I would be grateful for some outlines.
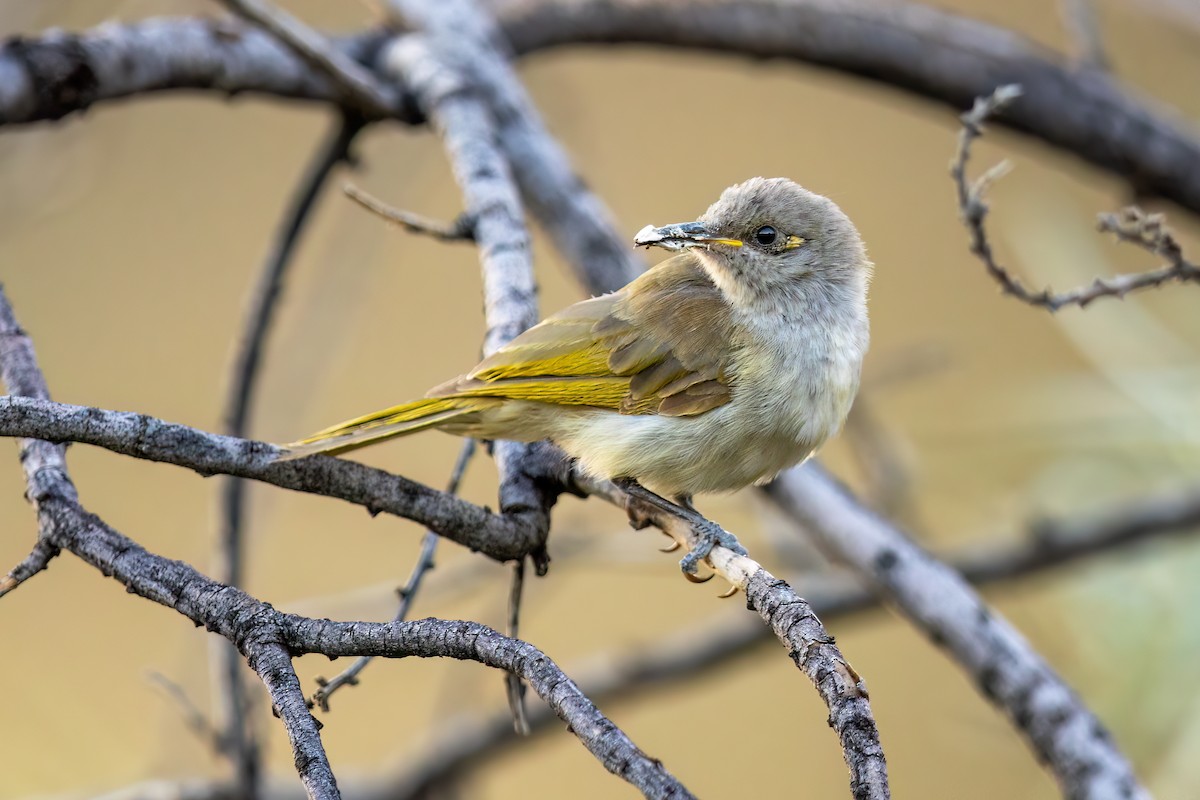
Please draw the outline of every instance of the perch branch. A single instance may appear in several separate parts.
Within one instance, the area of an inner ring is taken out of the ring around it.
[[[959,212],[970,238],[970,251],[978,257],[1005,293],[1031,305],[1045,308],[1053,312],[1067,305],[1077,305],[1082,308],[1102,297],[1124,298],[1129,292],[1160,286],[1168,281],[1200,282],[1200,268],[1186,259],[1173,235],[1163,224],[1161,215],[1147,214],[1136,208],[1127,208],[1118,214],[1101,214],[1099,226],[1101,230],[1112,232],[1121,240],[1132,242],[1167,260],[1168,265],[1155,270],[1096,279],[1089,285],[1059,293],[1046,289],[1039,292],[1032,291],[996,260],[984,223],[989,209],[984,196],[991,183],[1007,170],[1003,162],[989,170],[971,184],[966,177],[966,167],[973,141],[983,134],[985,120],[1002,111],[1023,94],[1023,88],[1013,85],[998,87],[991,95],[977,98],[971,111],[963,113],[957,153],[951,165],[951,175],[956,187]]]
[[[749,557],[719,546],[713,548],[707,559],[715,572],[731,585],[745,592],[748,607],[757,612],[785,647],[797,667],[808,676],[829,709],[829,723],[839,737],[851,777],[852,795],[856,798],[890,798],[886,764],[865,684],[841,653],[810,605],[783,580],[778,579]],[[577,476],[578,485],[590,495],[601,498],[627,511],[639,526],[654,525],[689,550],[698,545],[703,528],[715,524],[693,511],[648,502],[639,495],[628,494],[614,483]]]
[[[1200,530],[1200,486],[1173,494],[1149,497],[1104,510],[1084,518],[1035,522],[1024,537],[1007,538],[993,546],[973,547],[957,555],[945,554],[945,559],[970,582],[986,584],[1031,576],[1167,536]],[[680,681],[728,668],[729,663],[769,641],[772,633],[756,620],[741,613],[726,613],[693,629],[682,629],[654,641],[654,647],[635,646],[625,653],[596,656],[570,670],[591,700],[603,703],[624,700],[663,685],[678,686]],[[461,778],[481,762],[517,744],[508,710],[454,720],[426,738],[426,744],[383,775],[362,778],[347,785],[348,794],[363,800],[401,800],[425,796],[429,789],[453,778]],[[795,576],[794,582],[806,585],[813,608],[827,621],[879,607],[880,598],[853,581],[822,575]],[[174,800],[185,796],[193,800],[228,800],[223,783],[168,784],[155,797]],[[547,706],[537,705],[528,710],[532,736],[547,732],[557,718]],[[286,786],[270,794],[271,800],[299,800],[300,794]],[[147,797],[147,790],[136,786],[118,796],[129,799]]]

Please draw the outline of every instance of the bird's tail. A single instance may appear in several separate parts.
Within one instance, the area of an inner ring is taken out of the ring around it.
[[[332,454],[342,453],[384,440],[440,426],[448,421],[472,414],[495,402],[487,398],[457,397],[438,397],[421,399],[343,422],[285,446],[286,451],[279,460],[291,460],[319,453]]]

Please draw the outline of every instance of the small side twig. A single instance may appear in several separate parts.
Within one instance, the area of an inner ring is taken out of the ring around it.
[[[397,622],[405,620],[425,575],[434,567],[434,558],[439,538],[438,533],[427,529],[422,540],[420,553],[404,586],[398,588],[399,606],[393,618]],[[331,679],[317,677],[318,688],[310,702],[327,714],[330,710],[329,701],[332,695],[343,686],[354,686],[358,684],[358,676],[374,657],[364,656],[359,658],[348,668]],[[457,493],[468,465],[476,450],[476,440],[466,438],[460,451],[447,485],[447,493],[453,495]]]
[[[288,47],[302,59],[331,78],[343,92],[346,99],[364,113],[376,117],[395,116],[399,110],[400,98],[391,88],[377,80],[372,73],[337,48],[321,34],[287,12],[263,0],[223,0],[226,6],[236,13],[267,31]]]
[[[1097,18],[1094,0],[1059,0],[1060,13],[1065,27],[1074,47],[1075,60],[1080,66],[1105,71],[1111,69],[1111,63],[1106,51]]]
[[[978,257],[1005,293],[1031,305],[1045,308],[1052,312],[1068,305],[1083,307],[1102,297],[1124,298],[1129,292],[1159,286],[1170,281],[1200,283],[1200,268],[1185,258],[1177,242],[1163,224],[1160,215],[1148,215],[1136,208],[1127,208],[1117,214],[1105,214],[1100,216],[1100,229],[1115,233],[1122,240],[1132,242],[1166,259],[1169,264],[1156,270],[1095,279],[1091,284],[1059,293],[1048,288],[1038,292],[1032,291],[996,260],[984,224],[989,209],[983,197],[989,186],[1008,170],[1007,162],[998,163],[971,184],[966,177],[966,167],[973,141],[981,136],[988,118],[1002,110],[1021,95],[1021,88],[1015,84],[998,87],[990,96],[977,98],[972,110],[960,116],[962,123],[956,155],[951,164],[950,172],[956,186],[960,216],[970,235],[970,252]]]
[[[229,741],[212,723],[209,719],[192,701],[182,686],[159,672],[152,670],[147,673],[148,680],[159,687],[176,705],[182,714],[185,725],[191,731],[217,755],[226,755]]]
[[[426,235],[442,241],[453,242],[475,242],[474,218],[466,211],[449,223],[437,220],[422,215],[392,207],[381,200],[351,184],[347,184],[342,188],[346,195],[370,211],[393,223],[400,225],[410,232]]]
[[[61,553],[58,548],[40,539],[34,546],[28,556],[10,570],[0,581],[0,598],[16,589],[27,580],[47,568],[50,561]]]
[[[515,732],[522,736],[528,736],[531,731],[524,699],[525,687],[521,677],[513,672],[505,672],[506,696]],[[525,559],[520,559],[513,565],[511,586],[508,601],[508,610],[506,635],[514,639],[519,638],[519,621],[525,574]]]

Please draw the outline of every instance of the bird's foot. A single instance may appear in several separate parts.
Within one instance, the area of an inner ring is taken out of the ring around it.
[[[647,489],[633,478],[618,478],[613,481],[632,499],[640,500],[662,509],[685,520],[690,526],[697,540],[679,564],[686,578],[694,582],[705,582],[713,577],[697,578],[699,563],[709,556],[714,547],[724,547],[740,555],[747,555],[745,548],[741,546],[736,537],[702,515],[694,508],[690,496],[680,495],[673,502]],[[647,516],[638,512],[634,504],[627,504],[626,508],[633,526],[638,529],[645,527],[651,523]]]
[[[703,517],[697,512],[693,512],[696,518],[693,522],[693,529],[697,538],[696,542],[680,562],[680,566],[686,576],[694,576],[697,572],[699,563],[710,555],[711,551],[718,546],[728,549],[740,555],[747,555],[747,552],[734,535],[725,530],[715,523]]]

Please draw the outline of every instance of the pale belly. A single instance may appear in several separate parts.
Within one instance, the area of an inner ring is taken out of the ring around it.
[[[579,461],[581,470],[600,478],[634,477],[648,488],[666,496],[732,491],[773,478],[781,471],[806,459],[827,437],[800,440],[769,421],[747,419],[733,408],[723,407],[696,417],[626,416],[598,410],[581,410],[559,426],[556,442]]]

